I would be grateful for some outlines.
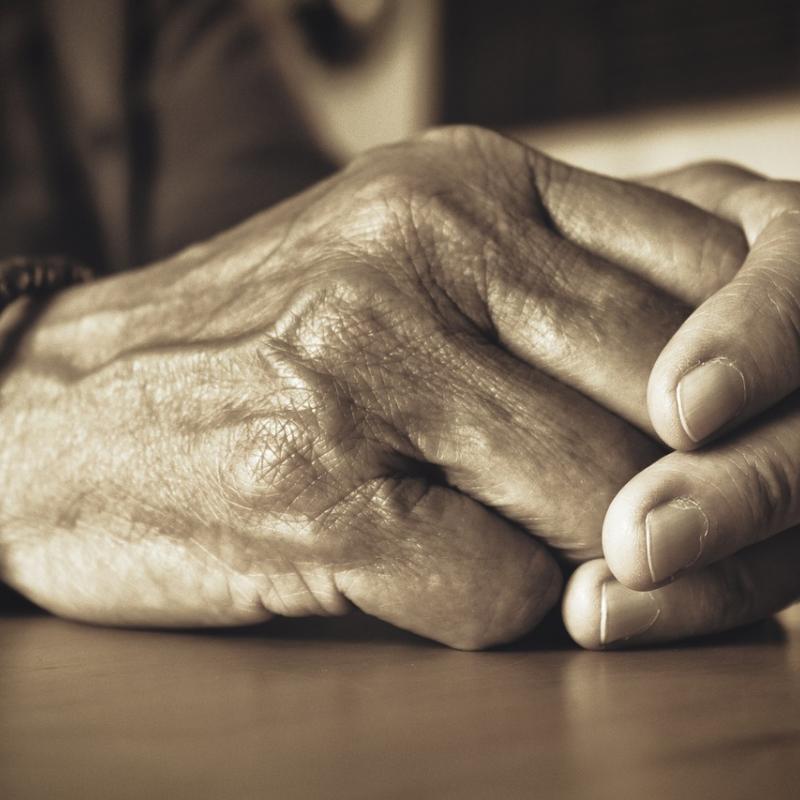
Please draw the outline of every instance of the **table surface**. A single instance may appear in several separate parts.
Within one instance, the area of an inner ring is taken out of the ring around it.
[[[209,633],[108,630],[69,623],[24,608],[0,613],[0,798],[216,798],[558,798],[800,798],[800,611],[796,608],[775,621],[689,646],[622,653],[583,653],[556,632],[485,654],[451,651],[366,618],[279,621],[260,628]]]

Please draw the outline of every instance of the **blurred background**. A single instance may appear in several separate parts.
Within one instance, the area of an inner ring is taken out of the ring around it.
[[[777,177],[800,178],[800,4],[794,0],[421,0],[253,0],[254,7],[271,32],[280,64],[321,140],[341,160],[371,145],[398,139],[432,124],[469,122],[506,130],[560,158],[600,171],[628,175],[662,169],[705,158],[733,159]]]
[[[102,269],[116,270],[156,260],[228,227],[315,182],[360,151],[436,124],[472,123],[504,130],[561,159],[602,172],[630,177],[707,158],[734,160],[774,177],[800,179],[800,2],[794,0],[331,0],[0,0],[0,255],[62,253]]]

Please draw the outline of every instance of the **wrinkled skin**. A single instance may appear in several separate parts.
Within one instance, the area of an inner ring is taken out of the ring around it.
[[[246,624],[279,615],[344,614],[352,604],[385,620],[457,647],[472,648],[509,640],[532,628],[560,596],[562,563],[599,556],[603,514],[619,487],[665,451],[651,439],[645,399],[648,372],[662,346],[695,304],[732,276],[745,249],[735,228],[660,193],[571,170],[500,136],[475,129],[450,129],[363,156],[336,177],[228,232],[159,264],[65,292],[50,304],[21,339],[3,377],[0,530],[0,576],[45,608],[73,618],[113,624],[160,625]]]

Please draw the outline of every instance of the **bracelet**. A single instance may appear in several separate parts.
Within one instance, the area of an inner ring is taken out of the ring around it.
[[[93,271],[85,265],[62,256],[29,257],[17,256],[0,260],[0,312],[20,296],[44,296],[71,285],[88,281],[94,276]]]

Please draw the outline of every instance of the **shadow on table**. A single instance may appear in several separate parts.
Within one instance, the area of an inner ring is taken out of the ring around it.
[[[230,628],[163,630],[168,633],[187,636],[208,636],[233,639],[260,638],[290,641],[335,641],[343,644],[366,643],[377,645],[400,645],[423,648],[445,647],[436,643],[359,612],[341,617],[276,618],[265,624]],[[769,643],[782,644],[787,641],[787,633],[783,625],[774,618],[731,631],[681,642],[664,644],[660,648],[697,648]],[[545,617],[537,628],[513,643],[492,648],[494,652],[574,651],[579,649],[566,632],[560,617],[560,612],[557,607]],[[12,590],[0,584],[0,617],[43,616],[48,614]]]
[[[355,612],[343,617],[324,618],[314,617],[294,619],[278,618],[261,625],[238,628],[216,629],[211,635],[227,638],[243,638],[258,637],[288,641],[325,641],[345,644],[399,645],[422,648],[447,648],[441,645],[359,612]],[[680,649],[772,644],[784,644],[787,640],[787,632],[778,620],[770,619],[732,631],[693,639],[685,642],[664,644],[659,649]],[[581,650],[567,634],[557,609],[546,616],[537,628],[515,642],[493,648],[491,652],[552,652]],[[188,635],[198,635],[198,631],[184,631]]]
[[[10,588],[0,583],[0,616],[13,616],[17,617],[25,615],[39,615],[44,613],[38,607]]]

